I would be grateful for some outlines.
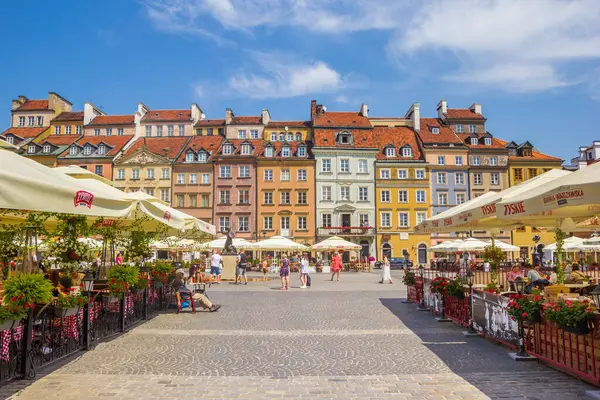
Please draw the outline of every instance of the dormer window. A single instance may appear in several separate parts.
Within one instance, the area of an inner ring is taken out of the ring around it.
[[[517,156],[517,150],[515,149],[509,149],[509,156]]]
[[[241,154],[246,155],[250,155],[251,153],[251,146],[247,144],[243,144],[241,150]]]
[[[43,147],[43,152],[46,153],[50,153],[51,151],[51,146],[49,144],[45,144]]]
[[[265,148],[265,157],[273,157],[274,151],[273,147],[270,146]]]
[[[338,134],[337,139],[337,143],[340,144],[352,144],[352,134],[349,132],[342,132]]]
[[[27,150],[28,154],[32,154],[35,153],[36,147],[35,145],[29,145]]]
[[[433,134],[439,134],[440,132],[438,127],[433,127],[431,130]]]
[[[285,133],[281,132],[279,135],[279,140],[281,141],[285,141]]]
[[[71,146],[69,150],[69,154],[73,156],[78,154],[77,153],[78,151],[76,146]]]
[[[474,137],[475,138],[471,138],[471,145],[478,145],[478,139]]]
[[[281,152],[281,156],[284,157],[290,157],[291,155],[291,150],[289,146],[283,146]]]
[[[194,153],[192,152],[190,152],[186,154],[186,156],[185,161],[188,162],[193,162],[194,160]]]
[[[486,137],[484,140],[485,145],[487,146],[491,146],[492,144],[492,138]]]
[[[203,151],[199,153],[198,156],[200,162],[206,162],[208,157],[208,154],[205,152]]]
[[[530,157],[531,155],[531,149],[523,149],[522,151],[522,155],[526,157]]]
[[[100,155],[104,155],[106,151],[106,147],[104,145],[100,145],[98,148],[98,154]]]
[[[302,134],[299,132],[297,132],[296,135],[296,141],[301,141],[302,139]]]
[[[90,145],[86,145],[85,147],[84,145],[84,155],[91,155],[92,149]]]
[[[270,138],[271,141],[277,141],[277,133],[271,133]]]
[[[403,148],[402,149],[402,156],[405,157],[412,157],[412,148],[410,147],[405,147]]]
[[[297,155],[299,157],[305,157],[306,155],[306,147],[304,146],[300,146],[299,148],[298,146]]]
[[[233,152],[233,146],[229,144],[228,144],[223,147],[223,154],[226,155],[231,155]]]
[[[14,144],[14,137],[12,136],[7,136],[6,139],[7,142],[11,144]]]
[[[391,147],[387,147],[389,148],[386,148],[386,156],[389,157],[394,157],[396,155],[396,151],[395,148]]]

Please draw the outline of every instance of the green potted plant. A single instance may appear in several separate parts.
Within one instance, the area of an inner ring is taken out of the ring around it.
[[[497,285],[498,283],[498,268],[501,262],[505,260],[506,255],[503,250],[493,244],[484,248],[483,255],[484,260],[490,263],[491,275],[491,282]]]
[[[131,288],[135,288],[139,278],[140,273],[138,268],[134,266],[122,265],[119,265],[112,267],[107,276],[109,292],[110,295],[107,299],[105,296],[105,303],[111,303],[124,297],[125,293]]]
[[[410,271],[411,270],[406,270],[402,280],[405,285],[408,286],[412,286],[416,284],[416,280],[414,272]]]
[[[86,296],[78,295],[65,295],[59,294],[59,296],[57,297],[55,305],[51,311],[55,317],[62,317],[60,318],[71,316],[78,314],[80,308],[87,304],[89,300]]]
[[[140,273],[138,276],[138,281],[136,285],[135,284],[135,289],[136,293],[140,293],[144,291],[149,285],[150,284],[150,280],[147,275],[146,273]]]
[[[584,335],[590,333],[591,329],[588,322],[595,317],[589,300],[577,301],[572,301],[560,299],[558,302],[545,305],[544,310],[544,315],[547,320],[554,323],[560,328],[565,331],[580,335]]]
[[[529,296],[527,295],[519,295],[517,294],[512,296],[506,308],[508,314],[515,321],[521,318],[525,321],[536,323],[541,323],[541,313],[544,303],[544,297],[538,294]]]
[[[157,261],[152,268],[151,275],[152,284],[155,288],[159,288],[168,283],[169,281],[169,273],[173,272],[173,268],[171,264],[167,263],[168,262]]]
[[[464,299],[465,297],[464,282],[462,278],[457,276],[454,280],[450,280],[448,284],[446,286],[446,291],[448,296],[452,296],[457,298],[460,299]]]
[[[440,277],[436,277],[431,281],[430,285],[430,289],[431,293],[436,294],[447,294],[447,288],[446,288],[449,282],[450,281],[446,278]]]
[[[0,307],[0,332],[11,329],[21,320],[25,317],[26,313],[24,309],[14,306],[4,305]]]
[[[35,308],[35,304],[48,304],[52,299],[52,292],[53,288],[52,283],[41,274],[28,273],[11,276],[3,282],[4,297],[3,303],[12,307],[20,308],[26,311],[31,308]]]

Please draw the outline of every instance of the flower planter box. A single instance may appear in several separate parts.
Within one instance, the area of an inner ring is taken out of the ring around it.
[[[11,319],[0,322],[0,331],[4,331],[14,328],[12,327],[18,323],[18,322],[14,320],[9,320]]]
[[[120,299],[117,297],[112,295],[104,294],[103,293],[102,298],[103,303],[105,306],[119,301]]]
[[[559,326],[560,328],[566,332],[569,332],[578,335],[585,335],[590,334],[591,330],[587,321],[584,323],[580,324],[576,326]]]
[[[78,314],[80,307],[63,308],[55,306],[49,306],[46,310],[46,314],[52,317],[57,318],[62,318],[72,316]]]

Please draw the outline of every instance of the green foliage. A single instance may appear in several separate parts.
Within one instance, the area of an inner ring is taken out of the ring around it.
[[[494,245],[491,245],[484,248],[483,256],[484,260],[490,263],[491,270],[491,274],[492,282],[497,284],[498,280],[498,270],[499,264],[505,260],[506,255],[501,249]]]
[[[19,321],[25,317],[26,313],[25,309],[15,306],[8,305],[0,306],[0,321],[12,320]]]
[[[153,281],[159,281],[163,283],[168,283],[169,279],[169,276],[173,274],[174,272],[173,266],[170,263],[162,261],[157,261],[152,268],[151,276]]]
[[[436,294],[447,294],[447,290],[446,287],[450,281],[446,278],[440,277],[436,277],[431,281],[430,285],[430,289],[431,293]]]
[[[486,286],[486,291],[488,291],[490,293],[498,293],[500,292],[498,283],[493,281],[491,282],[489,282]]]
[[[407,286],[412,286],[416,284],[416,282],[415,273],[407,269],[405,272],[403,279],[403,283]]]
[[[10,269],[10,261],[18,256],[20,248],[20,243],[22,239],[22,227],[18,225],[3,225],[0,228],[0,262],[3,266],[2,272],[4,280],[8,277]]]
[[[47,241],[48,253],[56,258],[57,263],[64,272],[79,272],[81,269],[81,261],[91,261],[93,257],[92,251],[86,243],[79,242],[78,238],[87,237],[92,233],[92,228],[88,225],[86,216],[61,215],[56,215],[58,222],[56,229],[49,234],[52,238]]]
[[[558,257],[557,270],[557,284],[564,284],[566,277],[564,268],[563,263],[565,260],[566,254],[563,248],[565,239],[567,238],[567,234],[558,227],[555,232],[556,248],[556,252]]]
[[[113,267],[112,267],[107,276],[108,280],[108,285],[111,295],[121,298],[128,289],[134,287],[138,282],[138,277],[140,273],[138,268],[134,266],[122,265],[118,265]]]
[[[448,295],[456,297],[460,297],[460,296],[464,295],[465,291],[464,290],[464,285],[465,283],[461,277],[457,277],[453,280],[450,280],[448,284],[446,286],[446,291]]]
[[[566,301],[562,299],[557,302],[545,305],[544,310],[546,319],[557,324],[557,325],[565,327],[576,327],[585,323],[594,316],[593,310],[588,300],[578,301]]]
[[[138,281],[136,285],[136,288],[139,289],[144,289],[149,286],[150,280],[147,275],[146,273],[140,273],[138,276]]]
[[[544,302],[544,297],[538,294],[531,296],[517,294],[512,296],[510,301],[507,306],[507,311],[513,320],[518,320],[519,318],[523,318],[523,320],[528,320],[533,321],[536,315],[539,315],[542,309]]]
[[[126,254],[125,252],[126,261],[135,263],[141,265],[145,259],[152,257],[151,245],[154,234],[142,231],[133,231],[126,242]]]
[[[82,307],[89,302],[88,297],[79,295],[65,295],[59,294],[56,301],[56,306],[64,309],[78,307]]]
[[[27,309],[37,303],[49,303],[52,299],[52,295],[53,285],[41,274],[34,274],[28,273],[26,274],[20,274],[10,277],[3,282],[4,295],[4,299],[3,303],[13,306],[21,307]]]

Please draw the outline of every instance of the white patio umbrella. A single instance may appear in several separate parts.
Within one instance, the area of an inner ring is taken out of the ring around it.
[[[584,243],[583,245],[584,239],[577,237],[569,237],[564,240],[563,247],[563,251],[577,251],[583,249]],[[544,251],[553,251],[553,252],[557,250],[557,243],[553,243],[544,247]]]
[[[583,243],[584,245],[589,246],[600,246],[600,236],[594,236],[592,237],[584,240]]]
[[[352,250],[356,251],[362,249],[362,246],[345,240],[337,236],[333,236],[312,246],[311,245],[311,250],[321,251],[338,250]]]
[[[509,244],[499,240],[495,240],[494,243],[495,246],[504,252],[513,252],[520,251],[520,247]],[[488,246],[492,245],[492,241],[488,241],[490,242],[487,242]]]
[[[301,244],[295,242],[285,237],[281,236],[275,236],[252,244],[252,250],[271,250],[275,251],[284,250],[308,250],[308,247]]]
[[[226,237],[221,237],[214,240],[208,242],[200,243],[194,246],[194,249],[201,250],[221,250],[225,247]],[[240,238],[232,238],[232,243],[238,250],[243,249],[252,249],[254,244],[244,239]]]
[[[445,241],[439,244],[433,246],[429,248],[429,251],[440,252],[446,252],[450,247],[455,246],[456,246],[464,241],[460,239],[456,239],[458,240],[453,240]]]
[[[464,251],[483,251],[486,247],[490,246],[490,244],[480,240],[473,238],[469,238],[460,243],[448,247],[448,251],[457,251],[455,252]]]

